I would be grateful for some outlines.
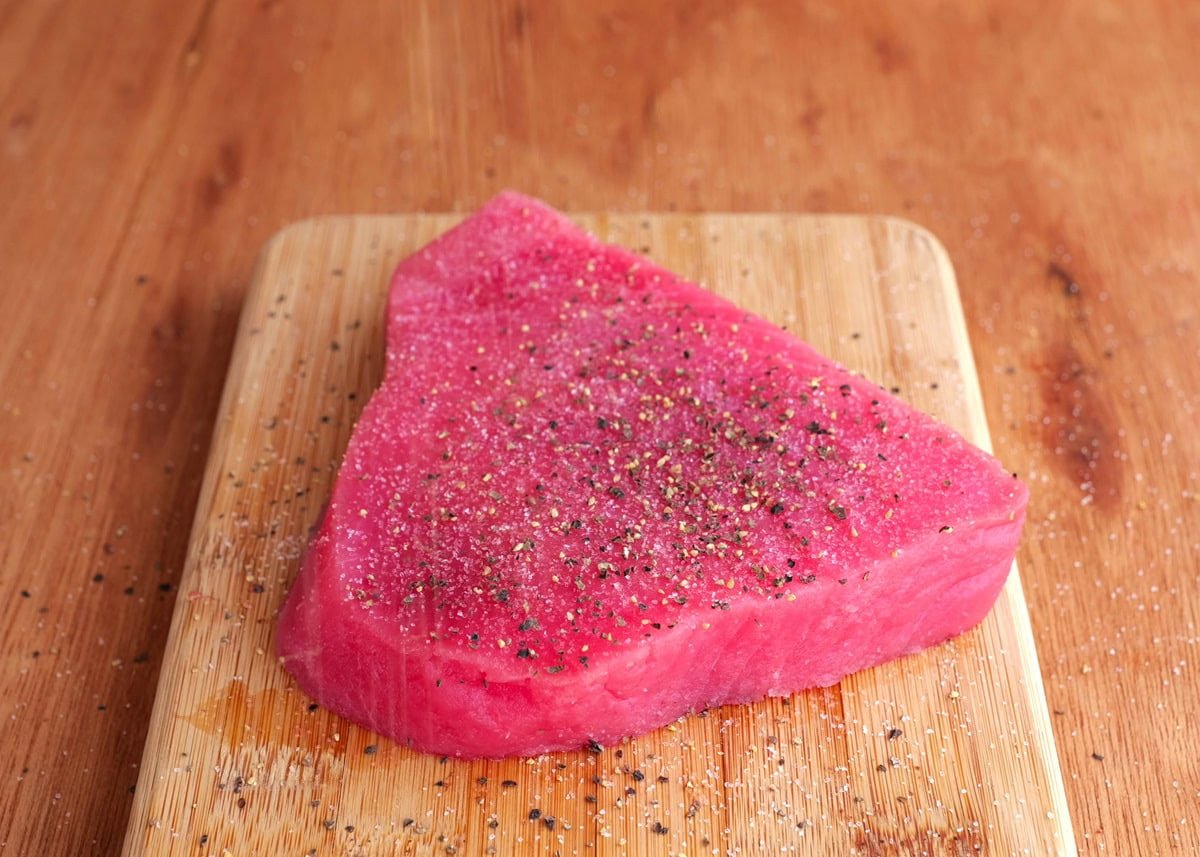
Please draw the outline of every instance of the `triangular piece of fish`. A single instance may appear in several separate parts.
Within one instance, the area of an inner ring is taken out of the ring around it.
[[[508,192],[399,265],[389,294],[386,375],[353,432],[330,502],[279,620],[278,651],[302,688],[328,708],[419,750],[470,757],[529,754],[646,732],[694,709],[832,684],[849,673],[931,645],[976,625],[992,605],[1013,561],[1028,492],[991,455],[775,326],[623,249],[604,245],[540,202]]]

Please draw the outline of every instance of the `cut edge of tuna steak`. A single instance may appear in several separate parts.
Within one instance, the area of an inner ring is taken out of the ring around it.
[[[398,266],[389,297],[387,374],[354,430],[331,497],[280,616],[277,641],[284,667],[325,707],[416,749],[465,757],[500,757],[614,742],[664,725],[690,711],[834,684],[847,674],[936,644],[977,624],[993,605],[1011,566],[1024,518],[1027,489],[985,451],[772,325],[621,248],[605,246],[541,203],[508,192]]]

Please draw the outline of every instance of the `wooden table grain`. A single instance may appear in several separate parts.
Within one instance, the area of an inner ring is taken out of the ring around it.
[[[305,0],[0,1],[0,397],[0,854],[113,854],[124,833],[167,627],[179,572],[240,307],[259,245],[284,223],[324,212],[467,211],[503,187],[516,187],[569,210],[838,211],[904,215],[936,232],[956,265],[997,453],[1033,485],[1031,516],[1020,556],[1079,847],[1085,854],[1189,854],[1200,850],[1200,731],[1194,657],[1200,600],[1200,372],[1200,96],[1200,10],[1190,3],[867,3],[326,3]]]

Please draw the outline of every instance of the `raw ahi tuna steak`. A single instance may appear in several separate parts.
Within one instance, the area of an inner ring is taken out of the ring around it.
[[[833,684],[849,673],[930,646],[978,624],[993,603],[1011,566],[1028,492],[987,453],[787,333],[624,249],[603,245],[537,201],[508,192],[404,262],[394,274],[388,308],[386,376],[355,428],[327,508],[280,618],[277,651],[302,688],[332,710],[416,749],[465,757],[502,757],[613,741],[661,726],[691,710]]]

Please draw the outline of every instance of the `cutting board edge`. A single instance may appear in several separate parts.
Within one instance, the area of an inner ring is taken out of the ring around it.
[[[164,729],[171,715],[164,691],[172,678],[168,666],[174,662],[187,612],[180,599],[189,580],[194,576],[203,532],[221,476],[211,465],[220,448],[227,442],[227,433],[220,428],[237,402],[232,400],[241,377],[241,368],[252,345],[250,337],[245,335],[250,311],[266,281],[263,275],[291,229],[319,217],[289,224],[271,235],[259,251],[240,310],[233,349],[224,379],[205,460],[204,474],[189,532],[188,543],[160,668],[156,681],[151,714],[139,762],[138,776],[121,852],[122,857],[134,857],[148,852],[138,840],[143,827],[154,825],[154,819],[148,817],[154,765],[146,764],[155,750],[156,738]]]
[[[810,221],[853,221],[886,225],[910,232],[921,238],[938,260],[939,267],[948,272],[956,294],[957,287],[948,253],[934,232],[920,223],[899,215],[885,214],[862,214],[850,212],[824,212],[708,211],[700,212],[639,210],[623,211],[567,210],[562,213],[576,223],[617,218],[677,218],[681,220],[717,221],[732,218],[770,222],[782,219]],[[296,232],[300,232],[330,223],[393,220],[399,218],[426,217],[447,222],[463,220],[471,215],[471,211],[419,211],[359,214],[331,212],[313,215],[288,222],[279,227],[263,241],[257,257],[255,271],[251,279],[251,287],[257,283],[257,276],[268,258]]]
[[[1001,594],[1011,615],[1021,659],[1027,673],[1040,679],[1030,683],[1031,711],[1038,733],[1035,737],[1041,753],[1048,761],[1050,798],[1065,852],[1072,855],[1078,852],[1067,799],[1060,757],[1058,753],[1032,625],[1032,620],[1018,565],[1015,561]],[[976,443],[989,451],[993,451],[989,427],[975,359],[955,270],[945,247],[931,231],[903,218],[892,218],[899,223],[916,232],[928,245],[942,272],[941,280],[951,312],[959,321],[953,326],[957,352],[962,355],[964,376],[968,379],[964,392],[968,399],[967,409],[972,419],[971,433]]]

